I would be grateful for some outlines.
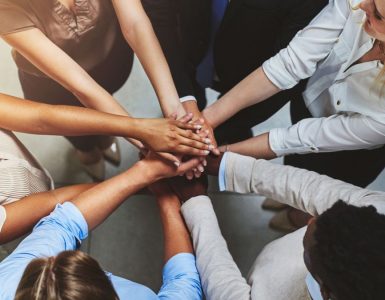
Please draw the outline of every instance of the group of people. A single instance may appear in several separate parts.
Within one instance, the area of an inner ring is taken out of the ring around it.
[[[0,242],[5,243],[32,231],[0,265],[0,299],[203,299],[223,300],[263,299],[363,300],[383,299],[385,294],[385,193],[364,189],[385,167],[385,0],[141,0],[0,0],[0,35],[12,48],[25,100],[0,93]],[[78,250],[82,240],[135,192],[147,186],[157,200],[163,226],[164,242],[163,284],[157,294],[146,287],[104,271],[95,259]],[[246,280],[232,258],[220,230],[207,190],[207,174],[217,176],[220,190],[263,195],[270,199],[270,205],[284,204],[285,208],[272,219],[271,226],[293,232],[265,246],[256,259]],[[51,176],[11,131],[65,136],[73,145],[86,171],[98,182],[55,188]],[[112,96],[127,80],[132,67],[133,53],[137,55],[156,93],[164,118],[145,119],[133,118]],[[121,155],[116,136],[124,137],[139,149],[141,159],[123,173],[105,180],[104,159],[119,165]],[[293,126],[275,129],[254,137],[250,133],[251,127],[267,119],[289,101]],[[215,103],[207,107],[204,90],[208,85],[216,89],[222,94]],[[265,159],[283,156],[285,165],[272,164]]]

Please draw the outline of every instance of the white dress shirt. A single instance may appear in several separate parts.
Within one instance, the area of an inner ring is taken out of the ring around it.
[[[287,48],[283,49],[275,56],[266,61],[263,65],[263,70],[271,82],[282,90],[292,88],[302,79],[310,77],[303,95],[306,105],[314,118],[305,119],[288,128],[278,128],[270,131],[269,140],[271,148],[278,156],[296,153],[328,152],[379,147],[385,143],[385,93],[381,89],[381,84],[375,81],[383,65],[379,60],[353,64],[373,47],[374,41],[363,29],[362,25],[365,19],[365,13],[361,10],[353,10],[348,0],[330,0],[329,4],[315,17],[307,27],[298,32]]]

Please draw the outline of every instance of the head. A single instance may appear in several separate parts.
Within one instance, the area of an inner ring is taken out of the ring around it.
[[[31,261],[25,270],[16,292],[15,300],[100,300],[115,300],[119,299],[110,281],[96,260],[81,251],[65,251],[55,257],[45,258],[41,258]]]
[[[303,241],[304,245],[304,258],[306,267],[321,287],[321,293],[324,299],[343,300],[362,300],[383,299],[385,292],[385,216],[379,214],[373,206],[365,207],[356,207],[339,201],[318,217],[310,221]]]
[[[364,0],[360,2],[358,7],[363,10],[366,14],[366,19],[364,25],[364,30],[371,36],[376,39],[380,41],[385,42],[385,0]]]

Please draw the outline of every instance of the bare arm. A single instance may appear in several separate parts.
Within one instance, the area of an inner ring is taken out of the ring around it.
[[[269,133],[265,133],[237,143],[219,147],[222,152],[229,151],[243,155],[258,158],[271,159],[276,157],[276,154],[272,150],[269,143]]]
[[[88,224],[89,230],[93,229],[101,223],[116,209],[122,204],[125,199],[137,191],[163,178],[176,176],[181,174],[194,167],[199,163],[199,159],[193,159],[187,162],[183,163],[177,168],[161,159],[155,154],[151,153],[143,160],[138,162],[132,167],[123,173],[103,182],[81,194],[72,200],[81,212]]]
[[[151,149],[155,151],[167,151],[193,155],[204,155],[208,149],[205,139],[191,132],[198,126],[173,120],[161,119],[138,119],[105,113],[85,108],[69,106],[42,104],[5,95],[0,93],[0,128],[16,131],[36,134],[76,136],[83,135],[107,135],[129,137],[137,139],[143,142]],[[14,111],[18,113],[10,113]]]
[[[165,181],[161,181],[153,184],[150,188],[155,195],[157,199],[158,204],[163,227],[164,237],[164,261],[166,262],[178,253],[193,253],[193,249],[190,236],[180,212],[180,202],[178,196],[173,193],[171,189]]]
[[[95,185],[93,184],[83,184],[81,185],[69,186],[46,192],[38,193],[31,195],[10,204],[4,205],[5,211],[6,209],[7,218],[0,233],[0,244],[8,242],[21,236],[31,230],[34,225],[42,218],[50,213],[58,203],[62,203],[71,199]]]
[[[159,43],[153,30],[151,23],[146,14],[139,0],[113,0],[114,7],[119,20],[122,31],[125,38],[136,54],[141,62],[154,88],[157,95],[164,115],[168,116],[176,111],[180,117],[184,114],[183,106],[180,104],[179,99],[171,74],[170,70]]]
[[[217,101],[203,111],[203,115],[212,127],[215,128],[230,118],[238,112],[247,107],[260,102],[272,96],[281,90],[273,84],[268,78],[260,66],[256,71],[253,72]]]

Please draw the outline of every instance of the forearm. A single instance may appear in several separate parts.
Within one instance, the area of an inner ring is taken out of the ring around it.
[[[203,111],[203,115],[214,129],[241,110],[252,105],[260,102],[281,91],[268,79],[261,66],[253,72],[217,101]]]
[[[227,145],[227,150],[236,153],[247,156],[258,158],[271,159],[276,157],[275,153],[272,150],[269,144],[269,133],[265,133],[255,137],[233,144]]]
[[[185,225],[182,217],[180,211],[180,203],[178,197],[174,194],[169,194],[165,195],[157,196],[163,228],[164,238],[164,261],[167,262],[171,258],[177,254],[182,253],[193,253],[193,249],[189,233]]]
[[[0,128],[21,132],[37,134],[74,136],[83,135],[108,135],[141,138],[141,119],[137,119],[104,113],[85,108],[71,106],[51,105],[34,102],[0,94],[0,113],[3,117],[0,120]],[[10,111],[17,111],[17,114],[11,114]]]
[[[123,34],[127,41],[134,51],[139,59],[145,71],[153,86],[159,100],[163,114],[167,116],[175,112],[180,116],[184,115],[184,110],[182,105],[180,104],[179,99],[171,74],[170,70],[159,43],[153,29],[150,21],[141,6],[137,6],[137,13],[130,22],[125,23],[123,20],[125,13],[119,5],[119,1],[115,1],[115,3]]]
[[[34,194],[23,198],[18,201],[8,204],[4,206],[7,214],[7,218],[0,234],[0,244],[13,240],[21,236],[30,231],[35,224],[42,218],[50,213],[58,203],[63,203],[77,196],[84,191],[94,186],[94,184],[81,184],[83,185],[78,185],[60,188],[55,190]]]
[[[182,212],[192,237],[196,254],[197,266],[201,279],[204,291],[208,299],[234,299],[245,300],[250,298],[250,287],[242,276],[228,249],[227,244],[221,233],[216,216],[209,198],[205,196],[198,196],[187,201],[182,207]]]
[[[103,182],[81,194],[71,201],[76,205],[83,215],[88,224],[89,229],[91,230],[98,226],[101,223],[126,200],[126,198],[158,179],[153,175],[155,174],[142,160],[123,173]]]

